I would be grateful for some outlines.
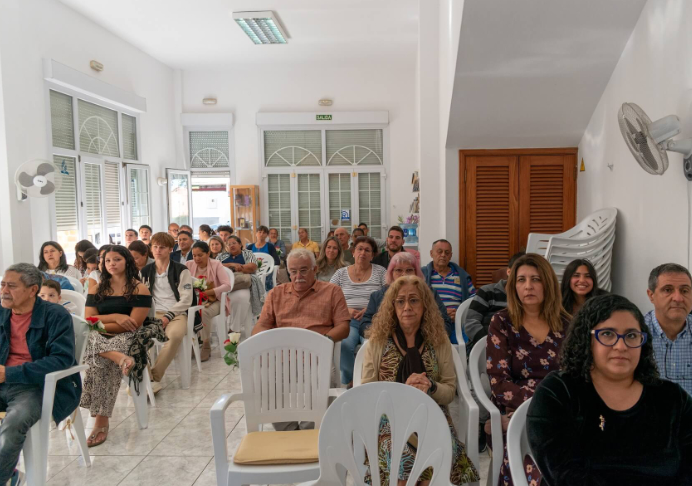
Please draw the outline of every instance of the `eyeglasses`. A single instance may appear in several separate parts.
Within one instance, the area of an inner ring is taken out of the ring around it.
[[[596,330],[592,330],[591,332],[599,343],[605,346],[610,347],[614,347],[621,338],[628,348],[638,348],[645,344],[648,336],[647,333],[638,331],[630,331],[625,334],[619,334],[611,329],[600,329]]]
[[[291,276],[295,276],[298,274],[300,274],[302,276],[307,276],[310,271],[310,269],[307,269],[303,268],[305,269],[295,270],[288,270],[288,272]]]
[[[411,307],[415,307],[421,304],[422,302],[423,301],[419,298],[413,297],[409,299],[395,299],[394,303],[396,307],[401,309],[404,308],[407,302]]]

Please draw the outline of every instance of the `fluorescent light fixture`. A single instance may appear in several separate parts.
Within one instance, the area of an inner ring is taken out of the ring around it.
[[[250,38],[254,44],[287,44],[287,37],[273,11],[247,11],[245,12],[233,12],[233,18],[240,27]]]

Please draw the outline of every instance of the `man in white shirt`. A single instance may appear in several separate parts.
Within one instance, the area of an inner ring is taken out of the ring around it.
[[[161,389],[160,381],[177,352],[187,333],[187,312],[193,301],[192,276],[185,265],[172,261],[170,257],[175,241],[169,234],[161,232],[155,234],[151,239],[155,262],[145,266],[140,273],[142,282],[149,288],[155,308],[156,318],[161,319],[168,340],[160,352],[151,372],[154,393]]]

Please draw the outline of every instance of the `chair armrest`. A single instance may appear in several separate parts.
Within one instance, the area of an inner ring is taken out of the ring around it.
[[[85,371],[90,367],[87,365],[77,365],[64,370],[48,373],[45,377],[42,407],[42,419],[46,419],[49,423],[52,412],[57,381],[68,376]]]
[[[232,402],[239,401],[243,401],[244,397],[242,393],[223,394],[212,406],[210,412],[210,417],[215,466],[216,466],[217,484],[222,485],[227,484],[228,470],[228,458],[227,437],[225,425],[225,412]]]

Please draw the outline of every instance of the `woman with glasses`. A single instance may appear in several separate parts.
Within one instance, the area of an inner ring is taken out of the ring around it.
[[[418,259],[411,253],[405,252],[401,252],[396,254],[390,261],[385,278],[385,286],[381,289],[371,294],[369,302],[360,324],[361,343],[366,332],[370,327],[375,314],[377,313],[384,298],[386,292],[391,284],[398,279],[405,276],[415,276],[424,280],[424,277]],[[444,304],[435,290],[431,288],[435,301],[440,310],[446,331],[449,337],[454,328],[454,323],[447,313]]]
[[[398,278],[390,286],[367,334],[369,340],[365,352],[362,377],[362,383],[382,381],[396,382],[415,387],[433,398],[440,406],[448,422],[452,439],[453,456],[450,482],[456,485],[478,481],[479,477],[476,469],[466,454],[465,447],[459,440],[447,406],[454,400],[456,389],[456,375],[452,354],[453,350],[432,292],[423,279],[410,275]],[[390,425],[387,417],[381,417],[379,429],[378,461],[380,468],[380,484],[389,484],[391,437]],[[398,485],[403,485],[409,478],[416,454],[417,437],[413,435],[404,447],[400,466],[397,472]],[[432,468],[427,468],[417,481],[426,485],[432,477]],[[369,470],[365,479],[368,484],[372,484]]]
[[[486,346],[487,372],[490,379],[491,399],[501,412],[504,436],[511,416],[522,403],[532,397],[539,383],[552,371],[558,369],[558,355],[570,317],[562,307],[560,289],[556,275],[551,266],[543,257],[535,254],[528,254],[521,257],[514,263],[506,284],[507,296],[507,308],[497,312],[490,322]],[[513,485],[507,461],[505,448],[505,459],[500,469],[499,486]],[[532,462],[528,459],[525,464],[527,478],[530,484],[534,481],[539,482],[540,478]],[[489,421],[486,425],[486,434],[491,435]]]
[[[329,282],[340,287],[344,294],[351,318],[349,337],[342,342],[341,355],[341,379],[343,384],[351,384],[352,380],[355,357],[355,348],[359,341],[360,322],[365,312],[371,294],[384,286],[386,269],[378,265],[374,265],[370,262],[377,252],[377,244],[371,237],[358,237],[353,252],[355,263],[336,271]]]
[[[335,237],[329,237],[323,243],[318,257],[316,261],[316,279],[325,282],[329,282],[338,269],[345,267],[346,265],[343,259],[343,251],[341,245]]]
[[[530,445],[543,476],[544,484],[565,486],[586,484],[600,486],[619,484],[628,486],[647,485],[692,485],[692,399],[679,385],[660,379],[647,326],[639,309],[624,297],[604,294],[588,300],[572,322],[560,356],[561,371],[552,373],[538,387],[528,410],[527,431]]]

